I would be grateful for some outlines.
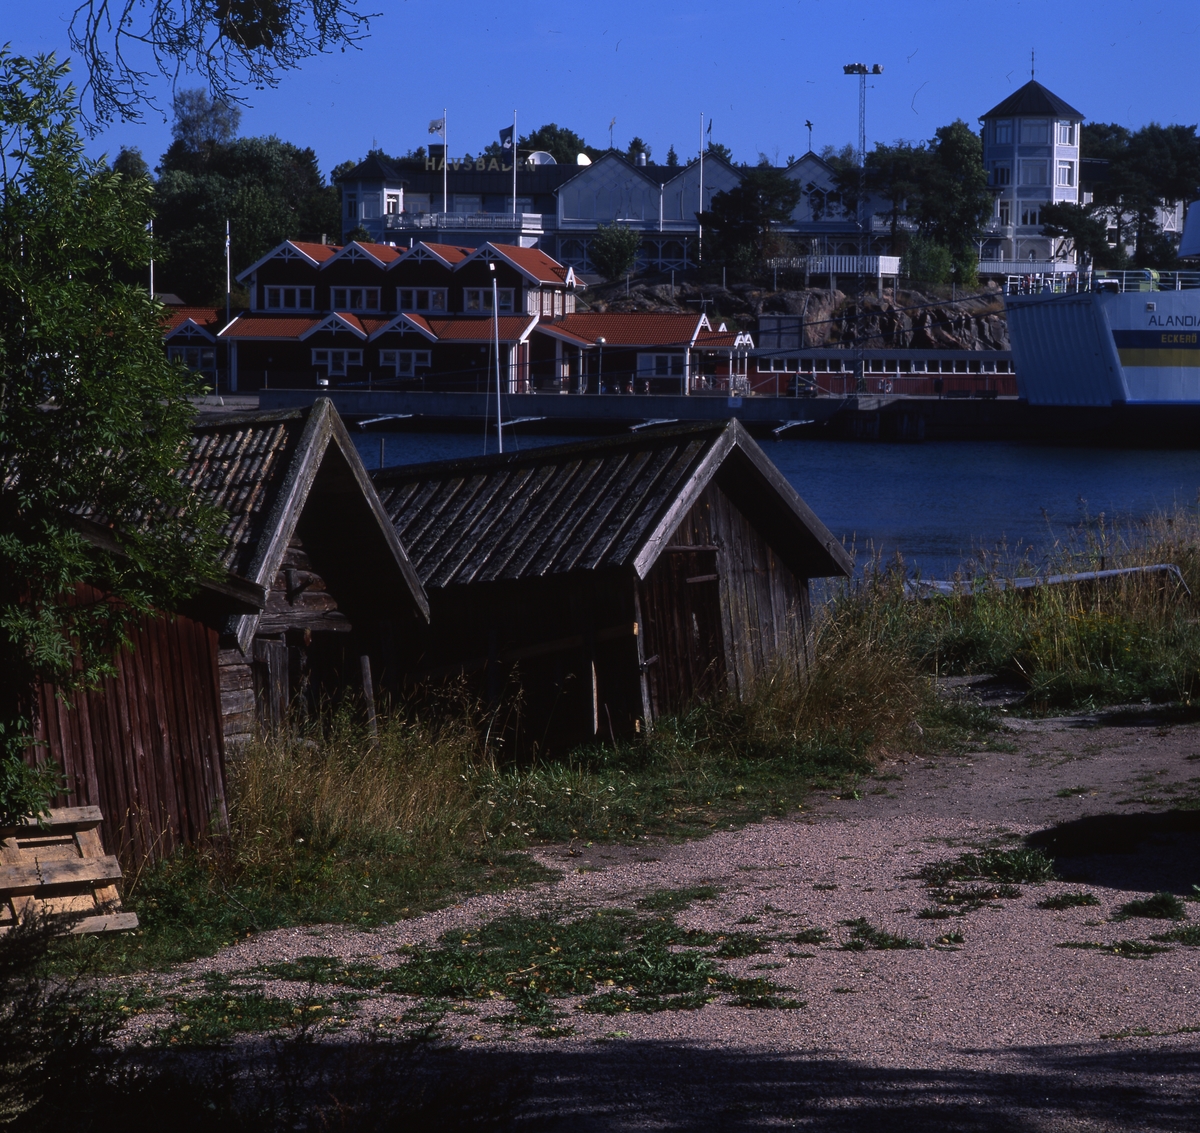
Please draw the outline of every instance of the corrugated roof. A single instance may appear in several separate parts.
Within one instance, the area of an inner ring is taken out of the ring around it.
[[[997,117],[1014,117],[1044,115],[1050,117],[1082,121],[1084,117],[1082,113],[1072,107],[1037,81],[1031,80],[985,114],[980,116],[982,120]]]
[[[542,322],[537,330],[570,339],[581,345],[593,345],[599,337],[604,337],[609,346],[684,346],[692,342],[700,330],[707,328],[707,320],[701,315],[686,313],[628,312],[577,312],[552,321]]]
[[[796,539],[795,529],[802,529],[803,555],[829,569],[813,569],[810,575],[845,572],[849,559],[736,420],[725,424],[688,426],[497,456],[387,469],[372,475],[382,502],[424,586],[434,587],[542,577],[576,571],[633,566],[643,578],[657,556],[658,547],[690,504],[736,450],[745,471],[753,468],[755,492],[774,510],[769,538]]]

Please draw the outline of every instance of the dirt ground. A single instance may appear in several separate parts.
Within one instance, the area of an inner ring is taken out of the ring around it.
[[[1160,890],[1197,898],[1200,881],[1200,724],[1141,708],[1097,717],[1007,720],[1002,751],[889,761],[852,797],[819,796],[800,814],[682,844],[649,841],[635,847],[546,847],[531,851],[560,877],[535,889],[475,898],[439,912],[370,932],[334,928],[278,931],[255,938],[193,968],[245,972],[260,964],[314,954],[386,963],[400,945],[433,941],[447,929],[473,926],[506,912],[549,909],[568,915],[603,906],[629,907],[650,890],[713,885],[720,894],[678,914],[690,928],[786,935],[811,926],[829,931],[829,942],[804,948],[776,940],[769,953],[722,963],[731,974],[768,975],[804,1004],[796,1010],[756,1010],[713,1004],[699,1010],[597,1017],[563,1006],[576,1033],[568,1038],[509,1037],[502,1028],[471,1016],[446,1016],[446,1048],[432,1058],[438,1072],[463,1082],[464,1097],[501,1081],[517,1093],[504,1127],[534,1130],[699,1129],[1196,1130],[1200,1122],[1200,948],[1177,945],[1142,960],[1062,943],[1145,941],[1177,925],[1153,919],[1110,920],[1119,904]],[[918,919],[931,898],[916,869],[983,845],[1013,846],[1029,836],[1055,856],[1061,880],[1023,886],[1020,898],[995,901],[950,921]],[[920,950],[846,952],[847,921],[857,918],[931,946]],[[1037,902],[1065,891],[1091,892],[1101,904],[1052,912]],[[383,995],[362,1008],[374,1025],[396,1019],[406,1004]],[[932,947],[948,930],[962,933],[962,943]],[[1200,921],[1200,904],[1188,904],[1190,920]]]

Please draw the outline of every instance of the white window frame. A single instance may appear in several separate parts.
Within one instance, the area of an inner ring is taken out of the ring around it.
[[[447,309],[448,288],[427,288],[397,287],[397,310],[404,312],[446,314]]]
[[[367,312],[380,312],[380,287],[333,287],[331,291],[331,308],[336,311]]]
[[[1052,137],[1050,120],[1045,118],[1030,118],[1021,120],[1021,129],[1020,144],[1027,145],[1049,145]]]
[[[464,313],[471,314],[485,314],[490,315],[492,311],[492,288],[470,288],[464,289]],[[515,312],[515,288],[497,288],[497,300],[499,314],[511,314]]]
[[[1073,147],[1075,144],[1075,123],[1068,121],[1060,121],[1057,125],[1057,134],[1058,144]]]
[[[1056,185],[1063,187],[1069,187],[1073,188],[1075,185],[1075,163],[1072,161],[1058,161],[1056,172]]]
[[[387,192],[385,198],[385,211],[386,215],[399,215],[402,211],[402,194],[394,192]]]
[[[1013,123],[1012,119],[999,119],[994,122],[993,127],[993,136],[994,144],[1003,145],[1012,144],[1013,140]]]
[[[685,374],[685,356],[684,352],[659,353],[638,353],[637,358],[637,370],[639,378],[683,378]]]
[[[345,376],[351,366],[362,367],[362,349],[354,349],[312,348],[312,365],[316,368],[325,368],[329,376]]]
[[[309,286],[262,285],[263,309],[270,311],[312,311],[314,307],[314,288]]]
[[[380,350],[380,363],[381,369],[391,369],[395,378],[416,376],[420,370],[431,368],[431,350],[388,350]]]

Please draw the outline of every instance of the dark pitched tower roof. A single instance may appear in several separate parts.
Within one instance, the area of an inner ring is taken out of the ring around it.
[[[399,182],[404,182],[405,178],[392,166],[382,160],[376,153],[370,153],[368,157],[351,169],[337,178],[337,182],[372,182],[376,181]]]
[[[1044,116],[1082,121],[1085,116],[1035,80],[1031,80],[982,116],[980,120],[1000,117]]]

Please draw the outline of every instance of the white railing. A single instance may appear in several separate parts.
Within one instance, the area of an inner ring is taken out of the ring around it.
[[[451,213],[389,214],[383,218],[385,230],[398,230],[449,229],[454,230],[485,229],[541,231],[546,227],[544,214],[536,213],[506,213]]]
[[[1042,275],[1050,274],[1069,275],[1075,274],[1080,270],[1077,264],[1064,261],[996,260],[979,260],[977,272],[981,275],[1001,275],[1005,276],[1021,274]]]
[[[894,256],[861,256],[839,255],[817,256],[781,257],[768,261],[768,266],[784,270],[797,271],[810,275],[843,275],[900,276],[901,258]]]

